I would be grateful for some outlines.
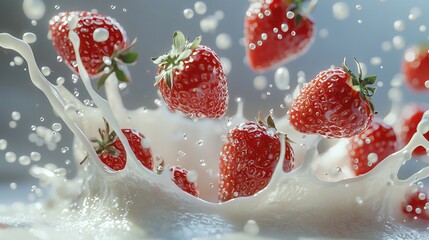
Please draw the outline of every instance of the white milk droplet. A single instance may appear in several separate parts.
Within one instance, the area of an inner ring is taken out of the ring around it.
[[[6,152],[5,156],[5,160],[10,163],[12,163],[16,161],[16,154],[13,152]]]
[[[253,86],[254,84],[255,89],[260,90],[264,90],[267,86],[267,80],[265,76],[261,75],[257,76],[256,76],[253,81]]]
[[[405,27],[405,23],[401,20],[396,20],[394,23],[394,29],[399,32],[400,32],[404,31]]]
[[[0,139],[0,150],[5,150],[7,147],[7,141],[4,139]]]
[[[219,49],[226,49],[230,48],[232,44],[232,40],[230,36],[229,35],[225,33],[220,33],[216,38],[216,44]]]
[[[189,9],[185,9],[183,12],[184,17],[188,19],[189,19],[193,18],[194,14],[194,11],[193,10],[188,8]]]
[[[400,49],[404,48],[405,44],[405,41],[403,37],[401,36],[396,36],[392,39],[393,45],[396,49]]]
[[[188,172],[186,176],[187,181],[191,183],[195,183],[197,181],[198,175],[195,171],[191,170],[189,171]]]
[[[231,70],[232,66],[230,59],[225,57],[221,57],[220,60],[224,70],[225,74],[229,74]]]
[[[10,189],[12,190],[16,190],[17,186],[18,185],[14,182],[11,182],[10,185]]]
[[[42,72],[44,76],[49,76],[51,73],[51,71],[49,67],[45,66],[44,65],[41,69]]]
[[[53,123],[52,128],[52,130],[57,131],[57,132],[61,130],[62,128],[62,124],[60,123]]]
[[[64,77],[58,77],[56,81],[57,85],[63,85],[65,81]]]
[[[344,20],[348,18],[350,12],[348,4],[344,2],[336,2],[332,7],[333,14],[336,19],[340,20]]]
[[[382,59],[379,57],[373,57],[370,59],[370,63],[375,66],[380,65],[382,63]]]
[[[244,225],[243,230],[246,234],[253,235],[258,235],[260,230],[258,224],[253,220],[248,220],[248,222]]]
[[[26,166],[30,164],[31,162],[31,161],[30,157],[26,155],[23,155],[19,157],[18,160],[19,164],[24,165],[22,166]]]
[[[289,19],[293,19],[295,15],[296,14],[292,11],[288,11],[286,14],[286,17]]]
[[[40,161],[41,157],[41,154],[38,152],[31,152],[30,155],[30,159],[34,161]]]
[[[15,111],[13,113],[12,111],[11,118],[15,121],[19,121],[21,118],[21,114],[19,112]]]
[[[24,0],[23,3],[23,9],[25,16],[31,20],[37,20],[41,19],[44,15],[46,10],[46,7],[43,1],[41,0]]]
[[[426,80],[425,83],[425,87],[429,89],[429,80]]]
[[[200,21],[200,27],[203,32],[211,32],[215,30],[217,28],[218,24],[218,19],[216,17],[212,16],[208,16]]]
[[[106,41],[109,37],[109,31],[104,28],[98,28],[94,31],[93,36],[94,41],[98,42],[102,42]]]
[[[207,9],[207,7],[205,3],[200,1],[199,1],[194,4],[194,9],[197,14],[202,15],[206,13]]]
[[[280,90],[288,90],[290,87],[289,82],[290,84],[290,77],[288,69],[285,67],[281,67],[277,69],[275,73],[274,80],[276,87]]]
[[[23,34],[22,40],[29,44],[36,42],[37,38],[37,37],[34,33],[30,32],[27,32]]]
[[[24,61],[24,59],[23,58],[19,56],[15,56],[14,59],[15,64],[18,66],[22,65]]]
[[[378,155],[375,153],[369,153],[367,157],[368,163],[372,165],[372,164],[377,162],[378,160]]]
[[[10,121],[9,123],[9,127],[12,128],[16,128],[17,126],[17,122],[15,121]]]

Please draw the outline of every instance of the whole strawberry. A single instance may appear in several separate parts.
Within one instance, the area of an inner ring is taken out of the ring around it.
[[[371,170],[388,156],[398,150],[398,141],[395,133],[392,127],[385,124],[379,119],[374,119],[368,127],[361,133],[349,139],[349,143],[348,147],[350,160],[356,175],[363,175]]]
[[[406,200],[402,203],[402,212],[407,216],[412,219],[416,220],[418,219],[425,220],[429,220],[429,204],[428,195],[427,191],[422,190],[418,190],[411,193],[406,196]]]
[[[410,48],[405,51],[403,63],[402,65],[403,71],[407,85],[413,90],[420,91],[429,91],[429,82],[427,82],[429,79],[429,44],[424,44],[426,45],[414,46]]]
[[[126,32],[118,22],[112,18],[98,13],[94,13],[83,11],[77,11],[75,12],[62,12],[52,18],[49,22],[49,35],[52,39],[53,45],[59,55],[63,60],[74,72],[78,73],[75,53],[71,42],[68,36],[70,29],[70,25],[75,28],[73,29],[78,35],[81,43],[79,53],[86,70],[91,77],[95,77],[100,74],[104,74],[100,79],[98,83],[98,87],[102,86],[108,75],[114,72],[119,80],[125,82],[129,81],[126,75],[121,69],[120,64],[125,63],[132,63],[136,61],[137,57],[137,53],[129,51],[133,44],[128,45]]]
[[[256,71],[265,71],[273,67],[292,60],[305,52],[311,44],[314,37],[314,23],[306,14],[301,11],[303,0],[257,0],[252,2],[246,13],[245,20],[245,41],[247,45],[246,51],[250,67]]]
[[[265,123],[261,121],[257,122],[249,121],[238,125],[228,133],[226,141],[222,148],[220,159],[220,172],[219,201],[222,202],[238,197],[251,196],[267,186],[278,163],[280,156],[280,140],[270,115]],[[283,167],[283,171],[288,172],[292,170],[294,166],[294,155],[293,150],[288,141],[285,141],[285,154]]]
[[[359,71],[358,77],[347,67],[344,60],[343,67],[334,67],[321,72],[312,80],[303,87],[298,96],[292,104],[289,111],[290,122],[294,128],[300,132],[308,134],[317,134],[328,137],[339,138],[348,138],[360,133],[367,128],[374,116],[374,108],[371,100],[376,88],[368,86],[376,81],[376,76],[369,76],[362,79],[362,71],[359,63],[355,58]]]
[[[173,46],[169,53],[151,60],[158,65],[158,74],[155,79],[160,92],[169,109],[173,111],[179,111],[189,116],[201,118],[205,117],[210,118],[219,118],[223,116],[227,110],[228,98],[227,80],[222,66],[216,53],[206,46],[200,45],[201,37],[197,37],[191,44],[187,42],[182,32],[176,31],[173,36]]]
[[[189,176],[188,177],[189,172],[188,170],[179,166],[171,166],[169,169],[172,174],[172,179],[175,184],[184,191],[196,197],[200,196],[196,187],[196,183],[192,181],[190,181]]]
[[[98,144],[95,149],[98,156],[101,161],[105,164],[112,170],[117,171],[124,169],[126,162],[127,158],[126,151],[122,143],[114,131],[111,132],[108,124],[105,121],[105,130],[99,129],[101,140],[97,139],[92,139],[91,141]],[[136,157],[144,166],[150,170],[153,170],[153,160],[150,147],[148,146],[148,142],[142,134],[135,130],[129,129],[121,129],[122,133],[125,135],[132,150]]]
[[[411,104],[404,107],[403,109],[402,119],[400,123],[400,133],[399,135],[401,139],[403,144],[407,144],[413,136],[417,131],[417,127],[419,123],[422,119],[425,111],[429,109],[429,107],[423,105],[415,104]],[[426,154],[426,150],[423,146],[418,146],[413,152],[413,156],[422,156]],[[428,132],[423,135],[429,142],[429,132]]]

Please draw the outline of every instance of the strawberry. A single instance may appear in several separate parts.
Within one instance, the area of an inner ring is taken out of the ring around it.
[[[349,139],[349,143],[348,147],[350,160],[353,166],[353,169],[356,175],[363,175],[371,170],[389,155],[397,151],[398,145],[397,138],[393,128],[385,124],[379,119],[374,119],[368,127],[361,133]],[[376,155],[369,155],[374,154]]]
[[[108,166],[111,170],[118,171],[124,169],[126,162],[127,157],[125,148],[115,132],[111,132],[108,125],[105,120],[105,130],[99,129],[99,133],[101,137],[101,140],[95,139],[90,140],[97,144],[96,151],[101,161]],[[153,170],[153,160],[152,156],[151,151],[144,136],[144,135],[135,130],[129,129],[121,129],[122,133],[124,134],[127,139],[130,146],[136,157],[144,166],[150,170]]]
[[[246,49],[250,67],[256,71],[265,71],[273,67],[292,60],[305,52],[311,44],[314,38],[315,27],[313,21],[305,14],[301,11],[304,0],[257,0],[252,2],[246,13],[245,20],[245,41],[248,47]]]
[[[410,141],[413,136],[417,131],[417,127],[419,123],[422,119],[425,111],[427,110],[426,106],[415,104],[411,104],[404,107],[404,111],[402,115],[401,126],[399,135],[403,143],[406,144]],[[422,156],[426,154],[426,150],[423,146],[418,146],[413,152],[413,156]],[[429,132],[428,132],[423,135],[429,142]]]
[[[227,80],[222,66],[216,53],[206,46],[200,45],[201,37],[197,37],[191,44],[187,42],[182,32],[176,31],[173,36],[173,46],[169,53],[157,58],[152,58],[153,62],[158,65],[158,74],[155,79],[160,92],[169,109],[173,111],[179,111],[187,115],[200,118],[206,117],[211,118],[219,118],[223,116],[227,110],[228,98]]]
[[[196,183],[194,182],[190,182],[188,175],[189,171],[186,169],[179,166],[171,166],[169,169],[172,174],[172,181],[180,188],[184,191],[198,198],[199,194],[196,187]]]
[[[102,86],[109,75],[114,71],[119,81],[128,82],[129,80],[125,73],[121,69],[120,63],[132,63],[136,61],[138,53],[130,52],[130,48],[134,45],[134,42],[129,46],[125,30],[122,27],[115,19],[98,13],[94,13],[83,11],[77,11],[75,12],[62,12],[52,18],[49,22],[49,35],[52,39],[53,45],[59,55],[74,72],[78,73],[75,53],[71,42],[68,36],[70,29],[70,25],[75,25],[74,31],[78,34],[81,42],[79,53],[86,70],[91,77],[95,77],[102,73],[106,73],[100,79],[98,83],[98,87]],[[101,39],[96,37],[98,32],[104,32],[107,30],[108,35]],[[106,65],[106,57],[108,60]]]
[[[406,200],[402,204],[402,212],[408,217],[415,220],[419,219],[428,220],[429,220],[429,206],[428,195],[426,191],[424,191],[419,190],[411,193],[406,196]]]
[[[406,50],[404,55],[404,59],[402,65],[403,71],[407,85],[413,90],[420,91],[429,91],[429,82],[425,83],[429,80],[429,44],[424,44],[426,45],[414,46]]]
[[[292,104],[289,110],[290,121],[293,127],[300,132],[308,134],[317,134],[328,137],[341,138],[348,138],[360,133],[367,128],[374,116],[374,107],[370,99],[377,88],[366,86],[376,82],[376,76],[369,76],[363,79],[362,72],[359,62],[355,59],[358,66],[359,73],[358,77],[346,66],[345,59],[342,67],[334,67],[321,72],[312,80],[303,87],[298,96]]]
[[[280,140],[271,116],[269,116],[266,123],[261,121],[255,122],[251,121],[242,123],[237,126],[228,133],[226,142],[223,145],[220,157],[220,174],[219,201],[224,202],[234,198],[253,195],[267,186],[277,165],[280,155]],[[292,170],[294,166],[294,155],[293,150],[288,141],[285,141],[285,155],[283,167],[283,172],[288,172]]]

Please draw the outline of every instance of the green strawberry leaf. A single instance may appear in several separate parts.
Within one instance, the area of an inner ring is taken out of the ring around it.
[[[119,58],[123,63],[130,64],[136,62],[136,61],[138,57],[138,53],[136,52],[130,52],[119,56]]]

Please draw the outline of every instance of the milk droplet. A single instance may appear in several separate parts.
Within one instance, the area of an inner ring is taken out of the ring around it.
[[[189,19],[193,18],[194,14],[194,11],[191,9],[188,8],[184,10],[183,13],[184,17],[188,19]]]
[[[421,32],[425,32],[427,29],[426,25],[420,25],[419,28],[420,33]]]
[[[379,57],[373,57],[370,59],[370,63],[375,66],[380,65],[382,63],[382,59]]]
[[[62,124],[60,123],[54,123],[52,126],[52,130],[57,131],[57,132],[61,130],[62,128]]]
[[[344,20],[348,18],[350,12],[348,4],[344,2],[336,2],[332,7],[333,14],[336,19],[340,20]]]
[[[36,42],[37,38],[37,37],[34,33],[30,32],[27,32],[23,34],[22,40],[29,44]]]
[[[368,166],[369,164],[373,165],[372,164],[377,162],[378,160],[378,155],[375,153],[372,153],[368,154],[367,158],[368,162]]]
[[[382,50],[386,52],[390,51],[392,48],[392,44],[388,41],[384,41],[383,43],[382,41],[381,48]]]
[[[76,74],[72,74],[72,77],[71,78],[73,83],[77,83],[78,79],[79,81],[79,76]]]
[[[254,84],[255,89],[260,90],[264,90],[267,86],[267,80],[265,76],[261,75],[257,76],[256,76],[253,81],[253,86]]]
[[[243,229],[244,233],[251,235],[258,235],[260,230],[258,224],[253,220],[248,220],[246,224],[244,225]]]
[[[202,15],[206,13],[207,9],[207,7],[205,3],[201,1],[197,1],[194,5],[194,9],[197,14]]]
[[[226,49],[230,48],[232,44],[232,40],[230,36],[229,35],[225,33],[220,33],[216,38],[216,46],[220,49]]]
[[[0,139],[0,150],[5,150],[7,147],[7,143],[6,139]]]
[[[45,66],[44,65],[41,69],[42,74],[45,76],[49,76],[51,73],[51,69],[49,67]]]
[[[289,11],[286,13],[286,17],[289,19],[290,19],[294,18],[295,14],[293,11]]]
[[[30,155],[30,159],[34,161],[40,161],[41,157],[41,154],[38,152],[31,152]]]
[[[189,181],[187,182],[194,183],[197,181],[198,175],[195,171],[191,170],[189,171],[188,172],[186,176],[186,179]]]
[[[326,29],[324,28],[319,31],[319,36],[322,38],[327,38],[329,34],[329,31]]]
[[[30,164],[31,162],[31,161],[30,157],[26,155],[23,155],[19,157],[18,160],[19,164],[24,165],[22,166],[26,166]]]
[[[425,87],[429,89],[429,80],[426,80],[425,83]]]
[[[43,1],[44,0],[24,0],[23,3],[23,9],[25,16],[31,20],[37,20],[41,19],[44,15],[46,10],[46,7]]]
[[[14,182],[11,182],[10,185],[10,189],[12,190],[16,190],[17,186],[18,185]]]
[[[362,10],[362,5],[357,4],[355,7],[357,11],[358,9],[358,11]]]
[[[57,85],[62,85],[66,82],[65,81],[64,77],[58,77],[56,80]]]
[[[421,10],[417,7],[415,7],[411,9],[409,13],[409,17],[408,15],[409,20],[413,20],[411,21],[415,20],[420,17],[421,14]]]
[[[19,121],[21,119],[21,115],[20,112],[14,111],[13,111],[11,115],[11,118],[15,121]]]
[[[9,127],[12,128],[16,128],[17,126],[17,122],[15,121],[10,121],[9,123]]]
[[[404,31],[405,27],[405,23],[401,20],[396,20],[394,23],[394,29],[399,32],[400,32]]]
[[[24,59],[23,58],[19,56],[15,56],[14,59],[15,64],[18,66],[22,65],[24,61]]]
[[[274,78],[274,82],[276,86],[279,90],[286,90],[290,89],[290,84],[289,86],[290,81],[290,77],[288,69],[285,67],[281,67],[276,70]]]
[[[5,160],[9,163],[12,163],[16,161],[16,154],[13,152],[6,152],[5,156]]]
[[[393,46],[397,49],[401,49],[404,48],[405,44],[405,41],[403,37],[401,36],[395,36],[392,41],[393,42]]]
[[[93,37],[94,41],[98,42],[102,42],[106,41],[109,37],[109,31],[104,28],[97,28],[93,33]]]
[[[229,74],[231,70],[232,67],[230,59],[225,57],[221,57],[220,60],[224,70],[225,74]]]
[[[217,28],[218,24],[218,19],[216,17],[212,16],[208,16],[200,21],[200,27],[203,32],[211,32],[215,30]]]

